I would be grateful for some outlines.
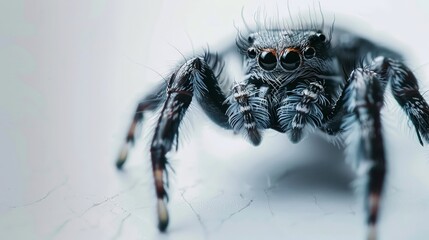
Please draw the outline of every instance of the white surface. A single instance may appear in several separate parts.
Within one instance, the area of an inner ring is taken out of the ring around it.
[[[177,174],[171,174],[170,203],[171,223],[167,234],[159,234],[156,228],[155,203],[148,150],[153,122],[144,125],[142,137],[122,172],[114,169],[114,162],[137,100],[176,65],[182,59],[181,52],[187,55],[209,45],[227,40],[235,34],[234,26],[243,23],[240,16],[243,5],[245,18],[251,17],[259,5],[268,17],[287,16],[285,3],[232,1],[160,1],[153,3],[138,0],[116,1],[45,1],[0,1],[0,147],[2,155],[0,173],[0,239],[237,239],[363,239],[365,232],[361,199],[351,186],[354,176],[342,161],[342,154],[329,145],[308,139],[297,145],[289,143],[287,137],[268,131],[261,147],[255,148],[244,140],[214,126],[204,118],[198,118],[199,108],[193,108],[185,125],[180,151],[170,157]],[[388,101],[385,125],[387,154],[389,158],[389,172],[380,224],[380,239],[426,239],[429,234],[427,223],[429,212],[429,155],[426,147],[421,147],[393,101]],[[429,16],[429,5],[424,1],[386,1],[319,1],[327,18],[334,12],[337,24],[346,26],[402,51],[409,57],[408,63],[424,85],[428,86],[429,72],[426,24]],[[316,3],[309,1],[290,1],[292,13],[300,9],[304,16]],[[277,5],[280,13],[273,11]],[[354,21],[345,21],[348,16]]]

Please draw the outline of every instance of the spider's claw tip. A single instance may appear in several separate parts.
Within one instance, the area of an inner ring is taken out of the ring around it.
[[[129,149],[129,145],[127,142],[122,148],[120,152],[119,156],[116,162],[116,166],[118,169],[122,169],[123,166],[126,161],[128,154]]]
[[[420,133],[418,129],[416,129],[416,131],[419,143],[422,145],[420,146],[424,146],[424,144]]]
[[[120,159],[117,160],[115,166],[116,164],[117,169],[121,170],[122,169],[125,162],[124,160]]]
[[[376,240],[377,238],[376,230],[376,226],[374,225],[370,225],[368,228],[368,235],[367,240]]]
[[[157,206],[159,222],[158,223],[158,227],[161,232],[165,232],[168,225],[169,219],[168,213],[165,202],[161,199],[158,199]]]

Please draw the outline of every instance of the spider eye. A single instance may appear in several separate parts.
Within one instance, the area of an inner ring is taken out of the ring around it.
[[[254,37],[253,36],[249,36],[248,39],[248,43],[252,44],[254,41]]]
[[[325,41],[326,40],[326,36],[322,33],[317,33],[317,35],[321,41]]]
[[[277,63],[277,59],[275,55],[272,52],[268,51],[263,51],[259,56],[258,62],[261,68],[268,71],[272,70],[276,67]]]
[[[301,62],[301,56],[298,52],[285,50],[281,56],[280,59],[280,65],[286,70],[291,71],[296,69],[300,66]]]
[[[247,51],[247,55],[251,58],[255,58],[257,54],[256,49],[254,48],[249,48]]]
[[[304,52],[304,56],[306,59],[310,59],[314,57],[316,53],[315,49],[312,47],[308,47]]]

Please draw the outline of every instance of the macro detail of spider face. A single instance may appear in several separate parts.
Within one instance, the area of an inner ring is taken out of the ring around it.
[[[247,56],[251,59],[257,59],[259,67],[263,70],[267,71],[271,71],[275,70],[279,66],[285,71],[293,71],[298,69],[302,64],[304,60],[309,60],[316,56],[316,51],[314,47],[310,46],[306,46],[302,48],[289,46],[283,49],[261,48],[258,47],[258,44],[255,45],[255,36],[249,37],[248,41],[253,45],[247,49]],[[313,36],[309,37],[308,41],[313,40],[310,42],[314,44],[318,41],[323,42],[326,40],[325,34],[317,33]]]
[[[375,239],[376,228],[386,172],[386,160],[380,113],[387,87],[412,124],[420,143],[429,142],[429,106],[420,93],[417,79],[398,53],[376,44],[349,31],[331,26],[313,26],[284,29],[257,28],[247,33],[239,32],[236,40],[231,40],[231,44],[224,49],[235,47],[236,53],[242,61],[241,75],[237,76],[224,67],[229,63],[224,55],[208,51],[193,56],[171,71],[167,82],[163,83],[139,103],[127,133],[125,141],[116,164],[118,168],[122,168],[135,137],[136,127],[142,120],[146,112],[160,109],[157,123],[153,136],[150,152],[157,199],[157,208],[160,231],[166,231],[169,221],[166,202],[168,198],[164,180],[167,175],[168,154],[178,142],[179,127],[190,105],[196,102],[200,105],[207,116],[220,127],[242,135],[252,144],[256,146],[262,141],[264,130],[271,129],[287,135],[291,142],[299,142],[310,132],[316,132],[342,143],[350,136],[356,136],[352,145],[358,147],[346,152],[359,163],[365,163],[367,167],[367,179],[365,203],[367,208],[368,239]],[[358,128],[358,134],[351,135],[353,130]]]

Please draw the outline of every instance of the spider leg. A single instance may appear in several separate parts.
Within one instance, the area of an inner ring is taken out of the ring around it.
[[[220,70],[216,67],[217,63],[217,58],[213,59],[207,53],[204,58],[198,57],[189,60],[180,67],[171,77],[168,84],[166,100],[162,108],[157,124],[151,146],[151,155],[152,167],[155,184],[157,200],[158,220],[159,220],[158,227],[160,231],[165,231],[167,227],[169,219],[165,201],[168,200],[167,194],[164,185],[164,174],[166,170],[167,159],[166,154],[171,151],[173,144],[177,141],[179,126],[191,102],[193,97],[195,97],[209,117],[218,124],[225,127],[229,126],[226,114],[228,106],[225,102],[226,98],[219,85],[215,72]]]
[[[144,112],[148,111],[152,111],[159,107],[162,102],[165,98],[165,92],[166,84],[164,83],[157,88],[155,92],[152,93],[146,97],[141,101],[139,103],[135,111],[133,118],[126,135],[125,142],[121,149],[119,156],[116,162],[116,165],[118,169],[122,168],[127,159],[128,153],[130,148],[134,145],[136,132],[139,124],[143,121]]]
[[[368,69],[364,69],[358,68],[352,72],[349,79],[349,83],[345,90],[344,96],[346,103],[346,110],[352,114],[348,116],[357,121],[359,126],[359,134],[357,156],[361,166],[366,167],[368,179],[366,193],[365,202],[368,213],[367,218],[367,223],[369,227],[369,239],[375,239],[376,226],[380,205],[380,201],[383,188],[386,171],[386,163],[381,123],[380,111],[383,104],[384,87],[378,75]],[[355,121],[346,121],[347,124]]]
[[[423,145],[422,137],[427,142],[429,142],[429,106],[419,91],[418,83],[416,78],[409,68],[405,66],[402,62],[392,59],[383,57],[379,57],[374,60],[372,70],[378,73],[385,83],[389,80],[394,98],[402,108],[414,126],[420,143]]]
[[[368,213],[367,221],[371,231],[368,239],[375,239],[375,230],[380,202],[380,198],[384,182],[384,178],[386,173],[386,163],[383,142],[383,138],[381,133],[380,110],[383,103],[383,96],[388,83],[390,83],[393,96],[404,111],[415,127],[418,138],[421,144],[423,144],[422,138],[429,143],[429,106],[420,93],[418,84],[416,78],[409,68],[399,61],[384,57],[377,57],[370,66],[364,69],[359,68],[353,71],[341,96],[337,102],[323,130],[327,133],[333,135],[344,132],[355,119],[359,122],[360,130],[360,138],[358,144],[357,157],[361,160],[366,160],[368,167],[368,180],[366,202]]]

